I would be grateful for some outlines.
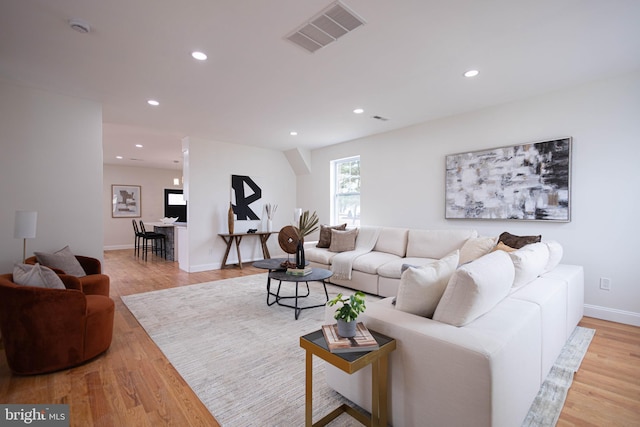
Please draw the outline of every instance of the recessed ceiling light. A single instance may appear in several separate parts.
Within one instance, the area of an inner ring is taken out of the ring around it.
[[[298,132],[296,131],[291,131],[290,134],[292,136],[297,136],[298,134]]]
[[[468,70],[470,71],[466,71],[464,74],[465,77],[474,77],[478,75],[479,73],[479,71],[477,70]]]
[[[116,159],[123,159],[123,156],[116,156]]]
[[[156,100],[151,99],[147,101],[148,104],[154,106],[158,106],[159,104],[160,103]]]
[[[361,108],[357,108],[352,111],[356,114],[361,114],[365,111]]]
[[[206,54],[202,52],[197,51],[193,51],[191,55],[194,59],[202,61],[206,60],[208,58]]]
[[[135,146],[138,148],[143,148],[143,145],[141,144],[136,144]]]

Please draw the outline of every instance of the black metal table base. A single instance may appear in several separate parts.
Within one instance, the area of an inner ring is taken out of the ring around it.
[[[306,309],[322,307],[325,306],[329,299],[325,281],[321,280],[324,289],[326,300],[324,303],[320,304],[301,307],[298,306],[298,299],[308,297],[310,294],[309,283],[305,282],[307,290],[306,295],[299,295],[298,290],[300,282],[294,282],[296,289],[295,296],[280,296],[280,292],[282,281],[279,281],[278,289],[276,293],[272,293],[270,290],[270,279],[267,286],[267,303],[269,306],[275,303],[280,306],[292,308],[296,311],[294,313],[296,321],[298,319],[301,311]],[[294,299],[294,305],[282,303],[280,302],[285,299]],[[270,295],[276,298],[269,304],[269,297]]]

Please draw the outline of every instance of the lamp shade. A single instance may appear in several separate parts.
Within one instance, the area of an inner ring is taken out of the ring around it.
[[[20,238],[24,239],[29,238],[36,238],[37,211],[16,211],[14,227],[14,238]]]

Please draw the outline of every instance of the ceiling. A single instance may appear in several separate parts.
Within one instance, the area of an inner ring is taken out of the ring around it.
[[[193,0],[169,1],[147,0],[2,0],[0,7],[0,78],[66,95],[99,101],[103,107],[105,163],[167,168],[176,168],[174,161],[181,158],[180,143],[183,136],[283,150],[318,148],[439,118],[520,99],[640,69],[640,1],[636,0],[449,0],[346,0],[342,2],[367,23],[312,54],[285,38],[331,4],[333,0]],[[68,21],[76,17],[92,25],[87,35],[70,29]],[[196,49],[209,55],[205,62],[195,61],[189,54]],[[477,77],[465,78],[462,74],[471,68],[481,71]],[[158,99],[160,106],[148,106],[147,99]],[[353,114],[354,108],[364,108],[364,114]],[[377,115],[389,120],[373,119]]]

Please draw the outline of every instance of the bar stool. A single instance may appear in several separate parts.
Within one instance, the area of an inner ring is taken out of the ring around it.
[[[147,232],[145,228],[144,224],[142,220],[140,220],[140,228],[143,241],[142,251],[145,262],[147,259],[147,253],[149,249],[149,241],[153,242],[151,248],[154,254],[158,254],[158,251],[166,260],[165,238],[167,237],[163,234],[154,232]]]
[[[134,254],[138,256],[140,256],[140,240],[144,238],[144,236],[140,231],[138,227],[138,225],[135,219],[132,219],[135,240],[134,241]]]

